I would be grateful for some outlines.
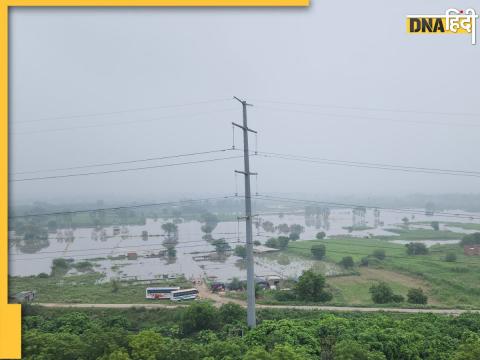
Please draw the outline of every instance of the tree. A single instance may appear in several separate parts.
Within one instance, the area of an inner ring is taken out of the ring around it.
[[[321,231],[316,234],[316,239],[321,240],[325,238],[326,237],[326,233],[323,231]]]
[[[176,240],[178,237],[178,226],[175,224],[171,222],[167,223],[161,225],[162,229],[166,234],[167,239],[170,240]]]
[[[325,280],[324,275],[314,273],[311,269],[303,272],[299,278],[298,282],[295,287],[295,292],[299,298],[304,301],[325,301],[329,296],[324,292]]]
[[[314,258],[320,260],[325,257],[326,253],[326,246],[322,244],[316,244],[311,247],[311,252]]]
[[[472,337],[465,340],[459,347],[457,351],[452,358],[452,360],[476,360],[480,359],[480,337]]]
[[[152,330],[145,330],[140,332],[132,337],[129,343],[130,347],[132,350],[131,354],[133,360],[152,360],[163,359],[162,355],[168,353],[169,345],[169,339],[164,338],[159,334]]]
[[[228,285],[228,288],[231,290],[243,290],[245,287],[245,283],[241,281],[240,281],[238,277],[233,277],[231,281]]]
[[[193,333],[197,332],[201,330],[214,330],[218,328],[218,313],[215,307],[208,303],[192,303],[184,312],[181,321],[182,334],[189,335]]]
[[[374,303],[380,304],[384,304],[392,302],[392,299],[394,295],[392,290],[389,285],[384,282],[380,282],[380,283],[372,285],[369,290],[371,294],[372,299]]]
[[[385,259],[386,255],[385,250],[381,249],[377,249],[373,252],[372,256],[380,260],[381,260]]]
[[[278,224],[280,225],[276,226],[276,230],[280,233],[288,234],[290,232],[290,228],[288,224],[284,223],[282,224]]]
[[[217,253],[218,254],[224,254],[228,251],[231,250],[230,244],[224,239],[217,239],[212,242],[212,244],[215,248],[215,250]]]
[[[403,219],[402,217],[402,221],[405,227],[408,227],[409,225],[409,221],[408,217],[404,217]]]
[[[242,245],[237,245],[234,250],[234,253],[235,255],[244,259],[246,258],[246,247]]]
[[[273,223],[269,221],[266,221],[262,223],[262,227],[265,232],[274,232],[274,225]]]
[[[424,243],[414,242],[410,242],[410,243],[405,245],[407,249],[407,254],[410,255],[424,255],[428,254],[428,249]]]
[[[290,227],[290,231],[291,233],[299,235],[304,232],[305,228],[301,225],[297,224],[292,224]]]
[[[167,248],[167,257],[170,259],[175,259],[176,257],[176,252],[177,252],[175,248],[176,247],[170,246],[168,247]]]
[[[421,288],[410,288],[407,294],[407,299],[409,303],[416,304],[427,304],[428,300],[427,294],[426,296]]]
[[[222,305],[219,309],[219,316],[223,324],[229,324],[242,322],[246,316],[246,312],[244,308],[237,304],[232,303],[228,303]]]
[[[87,354],[85,352],[85,347],[81,340],[79,335],[62,332],[56,333],[45,333],[38,330],[31,330],[26,332],[23,338],[23,356],[27,359],[44,359],[67,360],[84,358]]]
[[[290,233],[289,235],[289,239],[293,241],[295,241],[299,239],[300,237],[300,235],[296,233]]]
[[[350,256],[345,256],[347,257],[343,257],[339,264],[345,268],[353,268],[354,266],[354,261],[352,257]]]
[[[341,340],[335,344],[334,351],[334,359],[337,360],[382,360],[386,359],[383,353],[375,352],[371,352],[367,349],[365,345],[353,340]]]
[[[432,221],[431,223],[431,227],[434,229],[432,230],[439,231],[439,222],[437,221]]]
[[[211,239],[211,234],[218,224],[219,221],[217,216],[214,214],[208,212],[201,215],[201,222],[205,224],[201,226],[201,231],[205,233],[205,238],[208,239],[206,240]]]
[[[462,239],[460,243],[461,246],[472,245],[476,245],[480,244],[480,232],[476,232],[476,233],[465,235]]]
[[[130,356],[128,354],[125,349],[118,349],[120,350],[116,350],[108,355],[102,357],[98,359],[100,360],[131,360]]]

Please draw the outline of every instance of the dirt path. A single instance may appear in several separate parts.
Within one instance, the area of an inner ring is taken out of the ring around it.
[[[474,313],[480,313],[480,310],[446,309],[419,309],[397,308],[360,307],[350,307],[297,305],[256,305],[256,309],[291,309],[311,311],[312,310],[330,311],[351,312],[383,312],[406,313],[428,313],[448,315],[458,315],[469,312]],[[56,303],[34,303],[37,305],[50,308],[111,308],[124,309],[137,307],[141,307],[149,309],[156,309],[160,308],[169,309],[177,308],[186,306],[189,304],[151,303],[153,304],[78,304]],[[244,307],[246,306],[244,302],[238,301],[231,301],[232,299],[223,298],[223,303],[234,302]],[[220,303],[216,303],[217,305],[221,305]]]
[[[235,303],[242,306],[245,306],[245,302],[241,300],[227,298],[223,296],[218,295],[220,294],[213,293],[209,290],[207,284],[202,280],[198,280],[196,286],[199,291],[199,297],[202,299],[209,299],[214,301],[216,305],[220,306],[220,305],[228,303]]]

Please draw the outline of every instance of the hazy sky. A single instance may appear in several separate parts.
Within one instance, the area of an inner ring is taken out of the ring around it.
[[[479,103],[480,45],[471,46],[469,36],[413,36],[405,33],[405,15],[441,13],[453,5],[451,1],[372,1],[313,1],[311,8],[299,9],[96,9],[14,8],[10,14],[11,173],[131,160],[224,148],[232,146],[232,121],[241,122],[241,105],[230,98],[234,95],[245,98],[256,106],[249,108],[249,125],[258,131],[258,150],[341,160],[389,163],[401,165],[480,171],[479,159],[480,109]],[[11,183],[13,200],[41,200],[114,198],[163,198],[170,194],[230,194],[235,190],[233,170],[243,168],[242,159],[234,159],[221,162],[112,174]],[[257,171],[259,192],[309,192],[321,194],[382,194],[478,192],[480,178],[398,172],[307,163],[268,158],[252,158],[252,171]],[[127,164],[115,167],[10,175],[15,178],[127,168],[239,155],[235,151],[198,157]],[[413,110],[419,113],[353,110],[341,107]],[[217,99],[211,103],[177,107],[161,107]],[[321,106],[284,105],[265,101],[316,104]],[[457,8],[472,6],[472,1],[456,1]],[[477,114],[477,116],[432,114],[427,112]],[[78,116],[108,112],[103,116]],[[237,130],[237,147],[242,138]]]

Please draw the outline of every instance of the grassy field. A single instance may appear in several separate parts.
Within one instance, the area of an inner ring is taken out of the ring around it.
[[[185,279],[166,282],[159,282],[154,285],[139,284],[132,282],[119,282],[116,291],[111,282],[97,282],[103,278],[103,275],[98,273],[89,273],[91,274],[76,275],[74,276],[41,278],[33,276],[29,277],[9,277],[9,295],[12,296],[20,291],[33,290],[37,290],[36,302],[47,303],[147,303],[152,301],[145,299],[145,288],[149,286],[173,286],[188,287],[192,284],[184,280]]]
[[[444,225],[450,227],[456,227],[461,228],[467,230],[476,230],[480,231],[480,224],[474,223],[470,223],[450,222],[443,222],[443,221],[439,224]],[[426,225],[430,225],[430,222],[415,222],[411,224]]]
[[[480,257],[465,256],[461,247],[457,245],[438,245],[431,247],[428,255],[410,256],[406,254],[405,246],[391,243],[378,239],[348,239],[301,241],[291,243],[285,252],[311,259],[310,247],[314,244],[325,244],[327,253],[324,261],[337,263],[345,256],[351,256],[358,265],[361,258],[371,255],[375,249],[381,249],[385,251],[387,257],[382,261],[376,261],[375,267],[358,267],[359,275],[355,276],[328,278],[328,282],[334,293],[334,302],[349,304],[372,304],[368,290],[371,285],[378,281],[385,281],[391,285],[394,291],[405,296],[408,288],[417,287],[422,287],[430,297],[429,304],[448,307],[480,307]],[[447,253],[454,253],[457,258],[455,262],[448,262],[444,260]]]

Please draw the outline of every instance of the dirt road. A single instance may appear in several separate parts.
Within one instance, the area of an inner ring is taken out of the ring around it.
[[[449,315],[458,315],[469,312],[480,313],[480,310],[446,309],[419,309],[397,308],[360,307],[319,306],[307,305],[261,305],[257,304],[256,309],[286,309],[305,310],[309,311],[313,310],[328,311],[351,312],[384,312],[407,313],[429,313]],[[78,304],[56,303],[34,303],[37,305],[52,308],[109,308],[124,309],[128,308],[141,307],[149,309],[156,309],[160,308],[169,309],[177,308],[187,306],[187,303],[181,304],[162,303],[128,304]],[[234,300],[223,298],[221,303],[215,303],[215,305],[219,306],[224,303],[233,302],[245,307],[245,303],[238,300]]]
[[[480,313],[480,310],[446,309],[420,309],[398,308],[362,307],[350,307],[315,305],[265,305],[257,304],[256,309],[290,309],[310,311],[314,310],[325,311],[350,312],[383,312],[406,313],[429,313],[449,315],[458,315],[469,312]],[[109,308],[124,309],[137,307],[141,307],[149,309],[156,309],[160,308],[167,309],[171,309],[188,306],[188,303],[156,302],[150,303],[126,304],[90,304],[78,303],[74,304],[64,303],[34,303],[37,305],[52,308]],[[217,307],[227,303],[234,303],[246,308],[246,302],[241,300],[228,298],[211,292],[205,282],[198,280],[195,287],[199,290],[199,299],[205,299],[212,300]]]

